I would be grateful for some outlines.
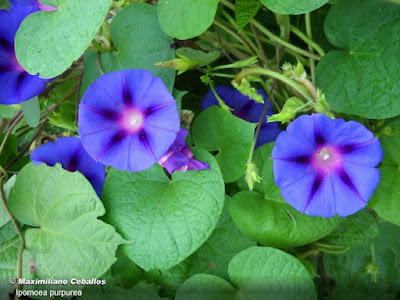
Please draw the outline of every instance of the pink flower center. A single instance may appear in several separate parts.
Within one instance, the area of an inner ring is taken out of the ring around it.
[[[324,173],[329,173],[336,170],[341,166],[342,160],[340,153],[333,147],[329,146],[323,146],[316,151],[312,160],[312,163],[313,167],[320,171]]]
[[[122,127],[126,130],[131,133],[135,133],[139,131],[142,127],[144,122],[144,117],[141,111],[140,111],[132,109],[125,111],[122,116]]]

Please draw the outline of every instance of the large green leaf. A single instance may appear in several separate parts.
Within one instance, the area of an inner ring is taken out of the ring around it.
[[[243,29],[253,18],[257,13],[262,6],[262,3],[258,0],[236,0],[235,3],[235,17],[238,28],[239,31]]]
[[[143,4],[132,4],[120,11],[111,24],[110,29],[113,42],[118,51],[113,51],[100,54],[100,64],[104,72],[107,73],[125,69],[145,69],[150,71],[156,76],[160,77],[168,88],[172,91],[175,78],[175,71],[168,69],[155,67],[154,64],[158,62],[170,60],[174,58],[174,50],[169,46],[173,40],[162,31],[158,22],[156,7],[151,5],[142,3]],[[85,70],[81,87],[81,98],[91,82],[92,84],[100,75],[97,65],[96,58],[97,53],[93,51],[86,51],[84,59],[84,64]]]
[[[331,109],[340,112],[349,113],[373,119],[381,119],[395,116],[400,114],[400,83],[397,79],[400,75],[400,71],[397,65],[400,55],[400,40],[395,33],[400,32],[400,6],[387,1],[375,0],[340,0],[330,10],[325,21],[325,32],[328,39],[332,44],[343,50],[334,50],[325,55],[318,64],[316,72],[316,83],[326,94],[326,98]]]
[[[341,220],[339,217],[329,218],[310,216],[303,214],[292,208],[289,204],[275,201],[266,197],[256,192],[243,191],[234,195],[230,203],[230,209],[231,215],[236,225],[242,232],[266,246],[271,246],[280,248],[284,248],[304,245],[319,239],[325,236],[335,229]]]
[[[176,296],[175,300],[207,300],[211,299],[216,300],[233,300],[236,298],[237,292],[227,281],[223,279],[213,275],[205,274],[198,274],[190,278],[181,285],[178,290]]]
[[[216,106],[212,106],[200,114],[196,119],[193,125],[193,139],[195,144],[209,151],[218,151],[216,158],[221,168],[221,171],[225,182],[232,182],[237,180],[243,175],[250,150],[253,141],[255,124],[250,123],[238,118]]]
[[[176,299],[181,300],[191,299],[202,300],[215,299],[228,300],[241,299],[245,300],[262,299],[291,299],[295,300],[300,299],[317,299],[316,290],[312,280],[306,268],[294,257],[282,251],[272,248],[252,247],[237,254],[231,261],[229,265],[229,276],[231,281],[238,290],[236,290],[227,282],[223,279],[212,275],[201,274],[191,277],[178,289]]]
[[[167,293],[171,294],[175,293],[178,287],[189,277],[199,273],[216,275],[229,281],[228,272],[228,265],[231,259],[238,253],[243,250],[256,245],[256,241],[252,240],[239,231],[233,222],[228,209],[230,198],[226,196],[224,208],[223,212],[213,233],[201,247],[184,261],[173,268],[163,271],[153,270],[146,275],[149,279],[163,286]]]
[[[69,279],[74,278],[97,278],[107,271],[115,260],[115,252],[119,244],[125,242],[115,231],[113,227],[97,219],[97,218],[105,213],[104,207],[90,184],[84,176],[77,172],[72,173],[62,169],[59,164],[52,168],[45,165],[35,166],[29,163],[19,173],[15,184],[9,195],[9,205],[13,214],[20,222],[34,227],[25,231],[26,248],[24,252],[23,260],[25,273],[23,278],[32,278],[28,265],[31,261],[35,262],[37,271],[35,275],[39,278]]]
[[[289,299],[293,300],[300,299],[317,299],[316,290],[312,280],[306,268],[294,257],[278,249],[262,247],[252,247],[237,254],[231,261],[229,265],[229,275],[233,284],[240,288],[241,294],[245,295],[246,299]]]
[[[282,14],[291,14],[295,15],[310,12],[322,6],[328,2],[328,0],[261,0],[265,7],[277,13]]]
[[[363,210],[344,219],[335,230],[325,237],[326,241],[333,244],[345,246],[357,246],[369,244],[373,242],[377,237],[379,233],[378,224],[376,219],[371,213],[366,210]]]
[[[381,145],[384,152],[384,156],[381,167],[380,165],[381,178],[380,182],[370,202],[370,206],[374,208],[378,215],[384,219],[400,226],[400,158],[399,154],[400,144],[400,132],[392,136],[381,136],[380,139]],[[387,125],[392,126],[395,128],[400,127],[400,121],[395,121]]]
[[[15,50],[19,63],[31,74],[35,74],[39,73],[42,78],[52,78],[64,72],[73,62],[79,58],[89,45],[99,28],[107,13],[112,0],[96,0],[62,1],[58,0],[58,10],[51,12],[37,12],[26,17],[20,26],[15,39]]]
[[[222,210],[224,199],[224,186],[221,174],[217,163],[213,157],[202,149],[194,149],[195,158],[206,162],[210,165],[210,170],[179,172],[173,172],[171,180],[159,165],[138,173],[122,172],[112,169],[107,176],[103,191],[103,201],[107,211],[105,218],[109,223],[114,225],[124,238],[135,241],[135,243],[123,245],[123,248],[128,257],[145,270],[156,268],[163,270],[173,267],[182,261],[199,248],[210,235],[216,226]]]
[[[17,277],[17,256],[18,250],[20,246],[20,241],[18,237],[15,238],[4,243],[0,243],[0,299],[9,299],[8,293],[15,289],[17,287],[9,284],[9,279]]]
[[[349,288],[370,293],[386,294],[391,291],[398,291],[400,288],[400,255],[399,251],[400,243],[400,227],[386,222],[380,225],[380,233],[379,237],[373,244],[359,247],[355,247],[344,253],[336,255],[330,255],[326,254],[324,257],[324,263],[327,273],[335,279],[337,286]],[[376,272],[374,277],[374,268]]]
[[[157,7],[158,16],[161,26],[165,33],[172,37],[183,40],[190,39],[202,34],[213,22],[217,10],[218,0],[159,0]]]

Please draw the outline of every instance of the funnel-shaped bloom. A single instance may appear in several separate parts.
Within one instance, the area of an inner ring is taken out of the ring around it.
[[[180,122],[176,102],[160,78],[153,76],[151,72],[144,70],[124,70],[103,75],[90,85],[83,98],[79,110],[79,132],[83,145],[87,151],[95,160],[123,171],[128,169],[132,172],[140,171],[148,168],[155,164],[165,154],[176,138],[180,128]]]
[[[57,8],[50,6],[46,5],[42,3],[38,0],[10,0],[11,8],[24,6],[25,7],[32,7],[36,10],[34,11],[52,11],[57,10]]]
[[[264,104],[253,101],[239,91],[225,86],[217,86],[215,89],[217,93],[232,110],[233,108],[232,114],[246,121],[253,123],[258,123],[260,119],[264,106]],[[279,126],[277,122],[267,123],[267,118],[261,126],[258,138],[256,144],[256,148],[257,148],[264,144],[274,141],[280,132]],[[211,90],[209,90],[202,102],[202,109],[204,110],[213,105],[218,106],[218,102]],[[265,102],[268,98],[262,90],[258,90],[258,92],[263,98]],[[266,116],[271,116],[273,113],[271,109],[271,103],[269,105]]]
[[[14,39],[19,26],[23,19],[31,13],[37,10],[35,7],[27,6],[25,7],[16,7],[9,10],[11,11],[0,10],[0,95],[0,104],[4,104],[8,105],[13,104],[17,104],[26,101],[43,92],[49,79],[45,79],[39,78],[39,75],[29,75],[17,60],[14,49]]]
[[[345,122],[341,119],[331,119],[321,114],[314,114],[301,116],[291,123],[278,137],[272,153],[274,175],[276,184],[281,190],[282,197],[291,205],[299,211],[309,215],[331,217],[336,213],[341,216],[348,216],[364,208],[379,183],[380,177],[379,171],[376,167],[382,159],[383,153],[378,140],[368,129],[358,122],[352,121]]]
[[[99,196],[100,198],[105,178],[105,167],[103,164],[97,163],[92,159],[82,146],[79,138],[75,137],[61,137],[55,142],[49,142],[35,149],[32,153],[30,157],[32,161],[35,165],[39,165],[45,163],[50,166],[54,166],[56,163],[60,163],[64,169],[73,172],[78,171],[84,175],[89,181]]]
[[[159,164],[162,166],[171,174],[175,171],[185,172],[189,170],[198,170],[209,169],[208,164],[194,159],[194,155],[189,147],[186,142],[186,138],[189,132],[185,129],[181,128],[175,141],[164,156],[159,160]]]

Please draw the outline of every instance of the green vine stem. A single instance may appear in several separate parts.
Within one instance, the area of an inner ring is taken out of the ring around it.
[[[313,101],[313,99],[309,92],[305,87],[277,72],[270,70],[262,68],[247,68],[249,69],[244,69],[235,77],[235,81],[239,84],[241,83],[242,79],[248,77],[246,76],[255,75],[268,76],[272,78],[276,78],[276,79],[281,81],[296,91],[308,101]]]
[[[6,199],[4,190],[3,186],[3,182],[6,177],[7,176],[2,176],[0,179],[0,192],[2,203],[7,212],[10,217],[17,232],[20,240],[20,247],[18,252],[17,267],[17,277],[18,279],[22,278],[22,266],[23,252],[25,248],[25,240],[22,232],[17,221],[10,210]],[[18,283],[17,289],[20,290],[22,289],[22,285]],[[19,280],[16,281],[19,282]]]
[[[318,55],[314,54],[295,46],[279,37],[274,34],[267,29],[260,23],[254,19],[253,19],[249,22],[252,24],[264,34],[272,41],[277,43],[287,48],[292,50],[297,53],[300,54],[309,58],[314,58],[315,60],[319,60],[322,58]],[[234,5],[228,1],[226,0],[220,0],[220,4],[221,3],[230,9],[234,11],[235,9]]]
[[[310,48],[311,46],[310,52],[314,50],[311,49],[314,49],[321,57],[325,55],[325,53],[323,49],[311,39],[310,35],[308,36],[306,35],[297,28],[296,27],[291,25],[290,28],[291,32],[292,32],[306,43],[307,43]],[[310,24],[306,27],[308,27],[307,31],[309,31],[311,29],[311,25],[308,20],[307,23]],[[305,14],[308,15],[310,14]],[[305,18],[308,19],[310,18]]]

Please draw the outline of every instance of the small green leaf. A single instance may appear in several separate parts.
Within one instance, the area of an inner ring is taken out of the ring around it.
[[[334,231],[324,238],[328,243],[345,246],[357,246],[369,244],[373,242],[377,238],[379,231],[377,222],[374,216],[366,210],[363,210],[344,219]]]
[[[168,36],[175,38],[184,40],[193,38],[203,33],[213,22],[219,1],[217,0],[159,0],[157,7],[158,16],[161,27]]]
[[[236,225],[242,232],[266,246],[271,246],[281,248],[285,248],[304,245],[319,239],[325,236],[335,229],[341,220],[339,217],[329,218],[316,217],[303,214],[292,208],[289,204],[275,201],[256,192],[243,191],[234,195],[230,203],[230,213]]]
[[[282,299],[301,300],[317,299],[317,295],[315,287],[311,278],[306,268],[294,257],[278,249],[261,247],[252,247],[241,252],[234,257],[230,262],[228,271],[232,283],[236,286],[240,288],[240,294],[243,294],[245,299],[264,299],[267,294],[269,299]]]
[[[239,32],[252,20],[262,6],[262,3],[258,0],[236,0],[235,5],[235,17]]]
[[[24,19],[20,26],[15,39],[15,51],[19,62],[29,74],[34,74],[40,73],[41,78],[52,78],[64,72],[73,62],[79,58],[89,45],[99,28],[106,15],[111,4],[111,0],[82,0],[78,1],[58,1],[58,11],[48,12],[41,11],[30,15]]]
[[[310,12],[319,8],[328,2],[328,0],[261,0],[262,4],[269,9],[277,13],[282,14],[286,14],[297,15],[306,13]]]
[[[224,200],[224,186],[218,164],[212,156],[202,149],[194,149],[195,158],[208,163],[211,169],[198,171],[174,172],[170,180],[164,170],[158,165],[139,173],[122,172],[112,169],[107,176],[103,191],[103,201],[107,211],[105,218],[109,223],[114,225],[117,229],[126,239],[135,241],[135,243],[123,245],[124,251],[130,259],[145,270],[156,268],[163,270],[173,267],[182,261],[199,248],[207,239],[215,228],[221,213]]]
[[[100,64],[104,72],[107,73],[125,69],[145,69],[151,71],[156,76],[160,77],[171,92],[172,91],[175,78],[175,71],[154,66],[155,63],[175,58],[174,51],[169,45],[173,40],[162,31],[158,22],[156,8],[152,5],[142,3],[140,4],[132,4],[121,10],[113,20],[110,27],[111,34],[114,45],[119,50],[100,54]],[[100,76],[96,60],[97,53],[93,51],[86,51],[84,58],[84,66],[85,70],[81,87],[80,96],[82,97],[88,86]]]
[[[182,47],[178,49],[177,48],[176,53],[178,57],[184,57],[192,61],[193,61],[197,62],[199,66],[202,66],[210,64],[215,61],[221,56],[221,52],[217,50],[213,50],[208,52],[206,52],[202,50],[197,50],[190,48],[186,47]]]
[[[38,126],[40,118],[40,106],[38,98],[38,96],[36,96],[28,101],[22,102],[22,109],[24,117],[26,121],[29,126],[34,128]]]
[[[216,300],[235,300],[237,292],[228,282],[223,279],[213,275],[205,274],[199,274],[190,278],[181,285],[176,294],[176,300],[207,300],[211,299]]]
[[[250,151],[254,136],[254,132],[255,124],[250,123],[238,118],[216,106],[212,106],[198,116],[193,125],[193,138],[195,145],[203,148],[209,151],[218,151],[218,154],[215,156],[221,168],[221,171],[225,182],[232,182],[238,180],[244,173],[248,156]]]
[[[317,65],[316,76],[317,86],[323,90],[330,108],[335,111],[352,114],[373,119],[382,119],[392,117],[400,114],[400,82],[395,78],[398,71],[397,65],[400,49],[400,41],[397,36],[391,33],[400,31],[400,6],[387,1],[375,0],[341,0],[332,6],[325,20],[325,33],[329,41],[340,50],[329,51]]]
[[[115,231],[113,227],[97,219],[105,213],[103,205],[87,179],[77,171],[73,173],[65,170],[58,165],[52,168],[45,165],[35,166],[29,163],[19,172],[17,179],[9,197],[9,205],[13,214],[20,222],[35,227],[25,230],[25,239],[26,247],[23,258],[24,264],[24,278],[32,278],[28,265],[31,260],[35,261],[37,270],[35,274],[39,278],[69,279],[74,278],[97,278],[107,271],[115,260],[115,252],[119,244],[125,242]]]

